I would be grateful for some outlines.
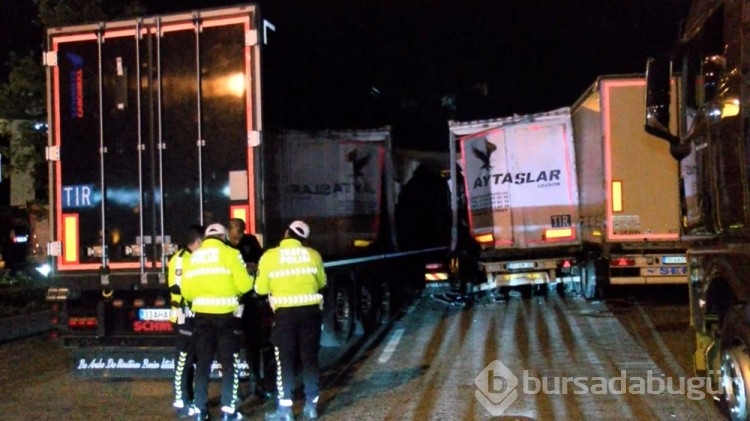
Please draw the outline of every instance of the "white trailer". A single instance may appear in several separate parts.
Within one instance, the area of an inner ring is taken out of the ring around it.
[[[452,205],[454,216],[452,250],[467,247],[466,241],[475,241],[480,247],[478,263],[484,282],[472,288],[481,290],[507,286],[523,286],[522,292],[528,295],[533,291],[532,286],[558,282],[571,275],[571,269],[576,265],[576,254],[581,244],[577,224],[579,219],[577,178],[570,108],[562,108],[550,112],[479,121],[449,123],[452,160],[460,168],[452,168]],[[468,229],[468,236],[461,234],[462,229]],[[461,221],[463,214],[467,221]]]

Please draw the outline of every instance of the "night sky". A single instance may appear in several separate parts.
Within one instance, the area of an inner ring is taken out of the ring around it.
[[[268,124],[297,128],[355,128],[378,127],[388,124],[400,129],[403,145],[436,149],[445,144],[443,134],[448,119],[470,120],[546,111],[573,104],[598,75],[642,73],[648,56],[666,52],[676,40],[689,0],[446,0],[442,1],[376,0],[260,0],[261,14],[276,26],[276,32],[271,34],[263,54],[268,65],[264,78],[264,102]],[[1,1],[0,22],[6,30],[0,41],[0,60],[5,61],[9,50],[26,51],[39,48],[44,33],[37,26],[17,24],[32,19],[36,10],[31,0]],[[150,15],[233,5],[238,1],[202,0],[141,0]],[[6,78],[7,68],[0,75]]]

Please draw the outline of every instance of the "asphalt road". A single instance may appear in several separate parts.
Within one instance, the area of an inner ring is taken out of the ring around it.
[[[524,300],[516,298],[465,308],[449,307],[426,296],[418,300],[375,341],[339,369],[325,373],[320,406],[321,419],[363,420],[548,419],[655,419],[696,420],[721,419],[711,394],[691,372],[692,337],[688,324],[689,312],[683,292],[679,288],[656,294],[640,289],[625,291],[606,301],[586,301],[571,294],[563,297],[556,294]],[[169,381],[104,381],[72,377],[70,353],[41,336],[0,345],[0,415],[7,420],[48,419],[110,419],[151,420],[172,418]],[[250,398],[239,408],[251,419],[262,419],[262,414],[274,404]],[[218,395],[218,384],[212,384],[212,396]]]

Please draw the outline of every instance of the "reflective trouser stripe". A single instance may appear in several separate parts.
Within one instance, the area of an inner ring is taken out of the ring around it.
[[[238,353],[233,353],[232,357],[234,361],[234,365],[232,383],[231,408],[233,413],[237,405],[239,398],[239,369],[240,361]]]
[[[280,352],[278,347],[274,347],[274,354],[276,362],[276,383],[279,401],[279,405],[287,407],[291,407],[293,403],[292,399],[287,399],[284,395],[283,379],[282,372],[282,364],[280,356]]]
[[[178,360],[175,369],[174,385],[175,399],[175,404],[180,403],[180,406],[175,405],[175,407],[183,408],[184,403],[184,398],[182,394],[183,390],[182,389],[183,376],[187,374],[185,372],[186,368],[187,356],[187,352],[179,352]]]

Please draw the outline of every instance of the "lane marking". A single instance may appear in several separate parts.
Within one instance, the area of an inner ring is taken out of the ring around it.
[[[394,331],[389,340],[385,348],[381,354],[378,360],[380,364],[387,362],[391,357],[395,351],[398,344],[405,330],[406,329],[401,328]]]

